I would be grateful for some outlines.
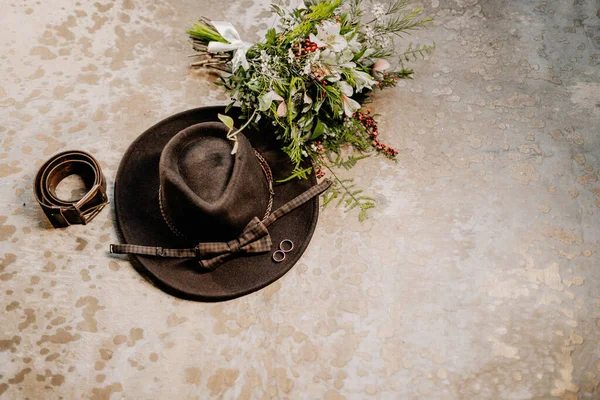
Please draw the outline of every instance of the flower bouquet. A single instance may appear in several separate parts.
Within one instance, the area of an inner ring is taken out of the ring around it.
[[[420,16],[420,9],[407,9],[409,0],[394,0],[390,3],[361,0],[304,0],[304,6],[288,10],[276,4],[271,5],[273,11],[280,17],[278,27],[267,30],[264,41],[254,44],[243,41],[231,23],[200,19],[188,32],[198,59],[191,66],[220,69],[223,73],[218,82],[231,97],[231,106],[240,105],[245,123],[238,129],[234,129],[232,120],[226,116],[219,117],[230,127],[229,138],[235,141],[237,132],[263,119],[271,123],[277,138],[295,166],[293,173],[286,179],[305,178],[314,170],[319,178],[329,173],[333,176],[334,186],[324,196],[325,207],[334,200],[348,209],[359,208],[359,220],[366,218],[368,209],[374,207],[374,200],[355,188],[351,180],[339,179],[335,172],[336,168],[350,169],[359,160],[374,154],[381,154],[393,160],[398,152],[380,141],[377,123],[370,110],[362,108],[374,90],[394,87],[399,79],[411,78],[413,71],[405,67],[405,62],[432,51],[435,45],[411,45],[403,51],[397,50],[394,40],[413,29],[421,28],[432,19]],[[313,162],[310,167],[304,162],[307,158]]]

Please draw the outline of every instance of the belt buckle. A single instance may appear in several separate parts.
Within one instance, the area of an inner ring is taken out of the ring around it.
[[[102,185],[96,184],[79,200],[73,206],[82,222],[85,225],[101,212],[104,206],[108,204],[108,199],[105,191]],[[87,210],[82,211],[82,207],[84,207],[87,203],[95,198],[97,194],[101,194],[101,203],[97,205],[93,206]]]

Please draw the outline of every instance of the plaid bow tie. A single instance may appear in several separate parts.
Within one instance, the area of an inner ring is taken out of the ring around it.
[[[174,258],[192,258],[197,260],[202,268],[212,270],[219,266],[228,258],[238,254],[264,253],[271,250],[272,242],[267,227],[283,216],[324,191],[331,185],[330,181],[326,180],[314,186],[282,206],[262,221],[256,216],[249,222],[238,238],[228,242],[214,243],[200,243],[193,248],[183,249],[167,249],[160,247],[156,247],[126,244],[110,244],[110,252],[116,254],[132,254],[159,257]]]
[[[270,251],[272,243],[267,227],[255,216],[247,225],[240,236],[238,238],[228,242],[216,242],[200,243],[193,248],[183,249],[167,249],[160,247],[154,247],[124,244],[113,244],[110,249],[111,253],[122,254],[132,254],[172,258],[193,258],[197,259],[201,267],[211,270],[223,263],[226,259],[236,254],[253,253],[262,253]]]

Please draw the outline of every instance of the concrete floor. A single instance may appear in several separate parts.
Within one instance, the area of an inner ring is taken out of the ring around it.
[[[1,6],[0,73],[0,285],[0,397],[10,399],[282,398],[297,399],[600,399],[600,4],[597,0],[543,1],[424,0],[426,10],[436,18],[434,28],[410,36],[411,41],[436,41],[438,48],[431,58],[415,63],[415,80],[403,82],[398,89],[379,93],[372,107],[380,115],[382,136],[401,152],[396,165],[379,158],[368,159],[353,170],[358,185],[370,187],[379,204],[368,221],[360,225],[355,215],[331,208],[322,213],[313,241],[300,263],[279,281],[257,293],[226,303],[208,304],[180,301],[161,292],[139,276],[126,261],[109,258],[106,245],[117,240],[111,208],[88,225],[53,231],[32,196],[32,180],[41,162],[60,150],[79,148],[97,155],[112,186],[119,160],[130,143],[150,125],[180,110],[227,102],[208,74],[190,72],[185,29],[198,16],[233,20],[247,39],[253,40],[272,23],[267,1],[190,1],[114,2],[6,0]]]

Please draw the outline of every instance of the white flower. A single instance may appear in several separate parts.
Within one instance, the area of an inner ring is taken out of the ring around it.
[[[354,53],[358,53],[361,50],[362,46],[358,40],[357,37],[357,35],[355,35],[352,39],[348,41],[348,45],[350,50]]]
[[[271,61],[271,57],[264,49],[260,52],[261,70],[264,75],[271,75],[270,65]]]
[[[343,94],[348,96],[352,96],[354,92],[354,91],[351,85],[345,81],[338,81],[337,84]]]
[[[384,7],[381,3],[377,2],[375,3],[374,3],[372,8],[372,12],[376,18],[377,19],[379,20],[380,19],[386,14],[386,11]]]
[[[373,40],[375,33],[374,29],[370,26],[366,26],[364,30],[364,35],[366,36],[368,40]]]
[[[321,64],[323,69],[326,73],[326,79],[330,82],[338,82],[341,78],[341,68],[352,68],[356,67],[356,64],[351,62],[353,55],[353,53],[348,49],[339,53],[335,53],[327,48],[321,54]]]
[[[321,54],[320,50],[317,49],[313,54],[311,57],[306,60],[306,63],[301,73],[301,74],[305,75],[309,75],[313,69],[313,68],[317,67],[317,69],[319,64],[319,59]]]
[[[320,58],[321,53],[320,49],[317,49],[313,54],[313,55],[310,60],[310,61],[312,64],[316,64]]]
[[[277,78],[279,76],[278,69],[278,65],[280,60],[278,55],[274,55],[276,56],[272,56],[265,50],[260,51],[260,72],[265,76],[271,79]]]
[[[356,64],[352,61],[354,54],[351,50],[347,49],[342,52],[342,53],[338,55],[336,64],[343,68],[355,68]]]
[[[344,108],[344,112],[346,116],[350,118],[355,112],[361,108],[360,104],[356,101],[352,99],[345,95],[342,95],[342,99]]]
[[[329,73],[326,79],[329,82],[338,82],[341,78],[341,74],[340,72],[336,70],[330,69]]]
[[[316,36],[311,33],[309,37],[311,41],[315,43],[320,47],[326,47],[335,52],[339,52],[343,50],[348,46],[348,42],[344,37],[340,35],[340,25],[331,21],[326,20],[317,26],[318,31]]]
[[[344,81],[339,81],[337,84],[342,92],[342,100],[343,104],[344,112],[347,117],[351,117],[355,112],[361,108],[361,105],[356,101],[350,98],[353,93],[353,89],[351,85]]]
[[[361,92],[364,88],[372,89],[372,87],[378,83],[377,81],[372,79],[371,75],[362,71],[353,70],[353,74],[356,81],[356,90],[357,92]]]
[[[380,40],[381,40],[381,46],[382,48],[386,48],[392,45],[393,43],[392,39],[387,35],[383,35]]]
[[[261,50],[260,55],[261,62],[265,63],[269,63],[271,59],[271,56],[265,51],[267,50]]]
[[[337,65],[338,63],[337,58],[335,52],[334,52],[329,49],[325,49],[325,50],[321,52],[321,57],[320,55],[321,60],[324,64],[331,65]]]
[[[302,74],[305,75],[309,75],[310,71],[311,73],[312,66],[310,62],[307,62],[305,66],[302,71]]]

